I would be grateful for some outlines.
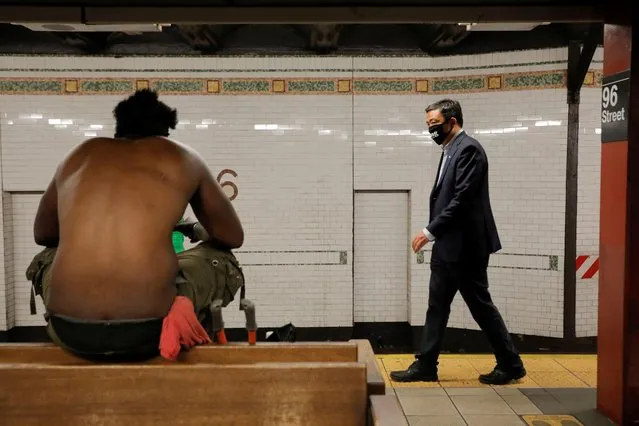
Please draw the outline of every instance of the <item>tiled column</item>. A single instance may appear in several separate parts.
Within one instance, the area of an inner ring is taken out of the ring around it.
[[[602,147],[600,237],[599,323],[598,340],[598,409],[618,424],[633,424],[639,420],[639,328],[639,61],[639,49],[632,50],[633,38],[637,47],[639,30],[633,34],[631,26],[606,25],[604,37],[604,77],[602,93]]]

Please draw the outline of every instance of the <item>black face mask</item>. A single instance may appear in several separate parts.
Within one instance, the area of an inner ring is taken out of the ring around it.
[[[429,132],[433,140],[437,145],[441,145],[450,133],[452,128],[446,132],[442,129],[445,123],[441,123],[439,124],[433,125],[429,127]]]

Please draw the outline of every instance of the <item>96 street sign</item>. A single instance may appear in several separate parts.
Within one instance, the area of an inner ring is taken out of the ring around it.
[[[603,78],[602,87],[601,133],[602,143],[614,141],[620,141],[627,140],[628,132],[628,112],[630,85],[630,69],[623,72]]]

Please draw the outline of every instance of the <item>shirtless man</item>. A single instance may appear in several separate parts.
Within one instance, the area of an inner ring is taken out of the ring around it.
[[[151,356],[171,325],[167,321],[173,318],[174,329],[194,327],[191,319],[210,302],[206,288],[185,288],[182,292],[176,284],[178,259],[172,245],[172,231],[189,203],[213,246],[229,252],[243,244],[243,229],[232,205],[200,156],[187,146],[168,139],[169,129],[176,129],[177,112],[158,100],[157,93],[141,89],[115,107],[116,133],[114,138],[93,138],[74,148],[60,164],[39,205],[34,224],[34,236],[36,244],[56,250],[49,268],[44,271],[42,294],[47,313],[48,331],[54,342],[82,355],[130,355]],[[190,313],[178,312],[176,301],[183,295],[192,308]],[[191,335],[191,344],[204,343],[208,337]],[[173,336],[184,345],[189,338]]]

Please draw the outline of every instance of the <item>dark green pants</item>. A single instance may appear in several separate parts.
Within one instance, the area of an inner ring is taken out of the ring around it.
[[[129,319],[102,321],[72,318],[51,313],[46,315],[47,321],[47,332],[54,343],[80,355],[87,357],[117,356],[150,357],[156,355],[163,318]],[[206,243],[202,243],[190,249],[177,254],[179,269],[176,279],[177,295],[186,297],[191,300],[199,320],[203,322],[210,312],[209,308],[214,300],[223,300],[225,305],[232,299],[238,288],[244,284],[244,278],[233,254],[229,251],[217,249]],[[51,265],[55,256],[55,249],[46,249],[35,257],[27,271],[27,277],[36,284],[41,284],[41,294],[45,307],[48,303],[50,287]]]

